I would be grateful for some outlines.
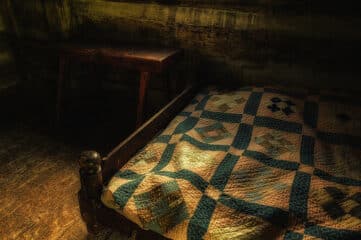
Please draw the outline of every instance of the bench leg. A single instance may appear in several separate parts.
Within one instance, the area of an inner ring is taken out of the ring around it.
[[[138,99],[137,114],[136,127],[138,128],[143,123],[144,109],[144,103],[146,96],[148,85],[148,84],[150,77],[150,72],[141,72],[140,77],[139,92]]]

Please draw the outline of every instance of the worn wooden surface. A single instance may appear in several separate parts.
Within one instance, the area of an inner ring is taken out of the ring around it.
[[[174,62],[178,58],[181,53],[181,49],[154,47],[145,47],[119,44],[112,47],[108,45],[92,45],[81,43],[66,42],[58,43],[51,43],[44,41],[25,41],[27,42],[18,41],[17,43],[23,48],[34,48],[41,52],[42,51],[50,51],[58,55],[64,56],[68,59],[79,58],[85,61],[96,61],[109,63],[118,67],[124,67],[134,70],[153,72],[160,72],[166,68],[169,64]]]
[[[87,235],[85,227],[80,218],[76,192],[80,186],[76,169],[77,165],[75,160],[77,155],[77,150],[64,144],[57,142],[33,132],[29,129],[13,129],[2,133],[0,136],[0,157],[1,161],[0,176],[0,187],[1,191],[0,202],[0,239],[84,239]]]
[[[126,234],[105,229],[96,236],[88,235],[85,224],[81,218],[77,196],[77,192],[80,188],[77,159],[80,150],[76,148],[55,140],[50,137],[33,130],[28,127],[4,130],[0,136],[0,226],[0,239],[5,240],[21,239],[26,240],[58,240],[81,240],[90,239],[105,240],[109,239],[116,240],[124,240],[129,239]]]
[[[0,229],[0,240],[7,240],[19,239],[24,240],[61,240],[76,240],[95,239],[87,234],[85,225],[81,218],[77,196],[80,186],[77,160],[81,151],[92,146],[103,151],[109,151],[107,145],[113,146],[118,142],[109,136],[113,134],[110,129],[115,130],[119,119],[114,115],[113,123],[98,119],[95,113],[91,111],[91,116],[97,119],[92,127],[84,122],[73,125],[67,125],[64,129],[54,132],[49,124],[49,117],[52,113],[52,102],[43,97],[37,100],[35,95],[25,97],[25,93],[18,93],[13,96],[0,97],[0,106],[2,113],[0,120]],[[99,235],[97,239],[101,240],[106,239],[120,240],[128,239],[123,233],[113,232],[109,229],[104,229]],[[97,101],[97,108],[103,109],[98,115],[109,114],[109,111],[104,111],[104,106]],[[124,137],[125,133],[121,131],[115,131],[118,139]],[[76,110],[83,118],[87,115]],[[102,138],[98,131],[106,133]],[[91,138],[86,133],[91,135],[95,138]],[[93,132],[88,129],[95,129]]]

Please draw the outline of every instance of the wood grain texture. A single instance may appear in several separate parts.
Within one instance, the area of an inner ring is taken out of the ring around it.
[[[0,204],[0,218],[1,228],[0,233],[1,239],[83,239],[86,235],[86,230],[84,225],[80,218],[77,202],[76,189],[79,189],[79,182],[76,170],[76,161],[70,160],[75,158],[77,151],[60,143],[55,142],[45,137],[36,135],[28,130],[23,131],[19,129],[1,135],[0,140],[1,149],[0,156],[1,162],[0,177],[0,187],[1,191]]]
[[[80,150],[75,147],[70,146],[43,135],[26,127],[2,131],[0,138],[0,239],[4,240],[11,239],[35,239],[39,240],[58,239],[76,240],[89,239],[128,239],[125,235],[118,232],[113,232],[109,229],[105,229],[97,236],[88,235],[85,224],[81,219],[77,197],[77,192],[80,187],[77,164],[77,160]]]

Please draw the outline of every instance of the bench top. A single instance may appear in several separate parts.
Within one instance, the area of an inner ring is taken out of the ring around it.
[[[158,72],[162,71],[165,67],[176,59],[180,54],[182,50],[176,49],[164,48],[144,47],[134,46],[112,47],[104,47],[84,46],[64,45],[59,48],[61,55],[72,57],[79,57],[91,60],[100,60],[109,64],[121,66],[133,69],[142,70],[140,71]]]
[[[34,41],[28,41],[19,45],[38,49],[44,49],[57,52],[61,58],[62,57],[69,58],[70,60],[75,59],[86,61],[98,61],[113,65],[127,68],[141,71],[154,72],[162,72],[169,64],[174,62],[181,55],[182,51],[179,49],[159,47],[138,46],[124,45],[119,44],[115,46],[93,45],[74,43],[68,42],[70,43],[49,44],[48,42]]]

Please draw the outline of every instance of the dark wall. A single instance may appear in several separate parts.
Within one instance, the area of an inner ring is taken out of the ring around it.
[[[7,32],[6,25],[2,16],[0,12],[0,94],[10,88],[16,85],[18,81],[18,76],[16,72],[15,64],[13,55],[11,49],[9,45],[9,41]]]
[[[361,88],[357,83],[361,76],[357,60],[360,55],[361,25],[361,15],[356,1],[348,0],[335,3],[331,1],[319,0],[312,1],[308,0],[289,1],[281,0],[247,0],[243,1],[227,0],[212,0],[145,1],[67,0],[58,1],[42,0],[14,0],[11,4],[12,20],[17,38],[23,39],[44,39],[50,42],[62,40],[73,40],[85,43],[94,42],[105,44],[121,44],[125,43],[172,46],[180,47],[186,49],[182,78],[197,78],[203,81],[217,81],[230,82],[234,80],[245,83],[276,83],[317,87],[339,87],[351,89]],[[39,68],[45,63],[40,60],[30,62]],[[193,74],[195,67],[200,75]],[[54,65],[48,69],[56,69],[56,60]]]

